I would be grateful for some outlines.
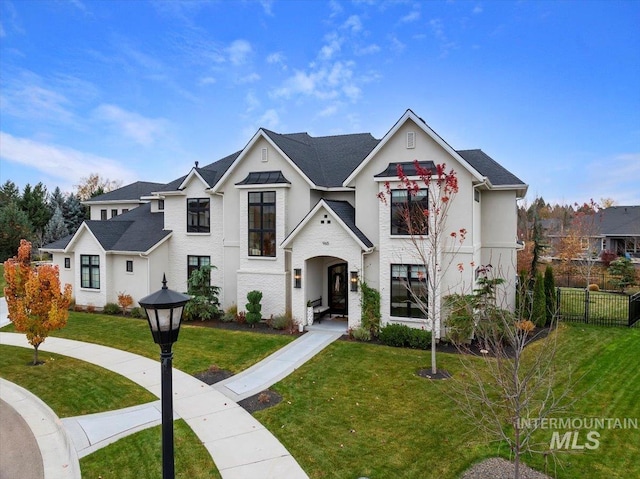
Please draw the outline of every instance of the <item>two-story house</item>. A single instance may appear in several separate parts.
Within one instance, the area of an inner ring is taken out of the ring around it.
[[[91,201],[91,218],[72,236],[43,247],[60,267],[62,281],[73,284],[76,304],[100,306],[117,300],[118,292],[125,292],[138,299],[158,289],[164,272],[170,288],[186,292],[189,273],[204,264],[215,265],[210,281],[221,288],[221,304],[226,308],[235,303],[243,311],[248,291],[262,290],[263,317],[291,312],[296,320],[305,323],[307,302],[319,299],[332,313],[348,316],[348,328],[360,324],[360,280],[381,291],[382,323],[399,322],[419,327],[425,324],[408,291],[425,280],[425,265],[416,263],[405,228],[398,224],[394,209],[420,198],[399,190],[385,204],[377,198],[387,182],[393,190],[399,186],[396,164],[404,164],[409,172],[415,159],[428,167],[443,163],[457,172],[459,190],[449,211],[447,226],[451,231],[468,230],[465,240],[450,262],[467,265],[461,273],[455,266],[445,273],[441,295],[457,292],[470,293],[475,281],[474,266],[490,264],[509,282],[504,295],[511,305],[515,299],[516,231],[516,200],[524,196],[528,186],[480,150],[456,151],[409,109],[380,141],[367,133],[312,138],[307,133],[281,134],[260,128],[243,149],[205,167],[196,164],[186,176],[128,199],[127,192],[112,192]],[[104,222],[102,211],[113,209],[108,195],[130,208]],[[131,209],[132,202],[142,202],[141,206]]]

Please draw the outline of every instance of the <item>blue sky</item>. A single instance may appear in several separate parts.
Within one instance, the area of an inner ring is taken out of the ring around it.
[[[91,173],[126,184],[138,180],[166,182],[187,173],[196,160],[205,165],[242,148],[261,126],[283,133],[305,131],[314,136],[368,132],[380,139],[409,107],[455,149],[480,148],[529,184],[528,202],[539,196],[550,202],[573,203],[609,197],[621,205],[640,204],[640,1],[368,1],[88,1],[5,0],[0,3],[0,182],[13,181],[20,187],[39,182],[68,191]]]

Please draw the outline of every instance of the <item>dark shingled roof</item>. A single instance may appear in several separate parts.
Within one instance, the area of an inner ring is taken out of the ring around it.
[[[90,199],[85,202],[101,202],[124,201],[138,201],[143,196],[148,196],[151,192],[163,187],[163,183],[156,183],[139,181],[117,189]]]
[[[209,187],[213,187],[217,183],[234,161],[240,155],[241,151],[236,152],[215,162],[200,168],[196,168],[196,170],[207,183]],[[166,191],[177,191],[182,183],[188,175],[185,175],[165,185],[161,188],[154,190],[160,193]]]
[[[369,248],[373,247],[373,244],[359,228],[355,225],[355,208],[349,203],[347,201],[331,200],[323,199],[326,204],[345,224],[360,240],[364,244]]]
[[[96,238],[105,251],[117,251],[146,252],[172,232],[163,229],[163,213],[151,213],[150,204],[146,204],[105,221],[88,220],[85,224]],[[64,249],[72,239],[71,235],[57,241],[46,245],[41,248],[47,250],[54,249]]]
[[[601,217],[601,221],[596,220],[596,225],[599,221],[599,228],[602,234],[608,236],[640,236],[640,206],[614,206],[605,209],[598,213]]]
[[[369,133],[319,137],[312,137],[306,133],[286,134],[280,134],[263,129],[265,133],[296,165],[315,185],[323,187],[340,187],[349,174],[358,166],[380,141],[376,139]]]
[[[503,186],[526,185],[522,181],[495,161],[480,149],[462,150],[456,152],[482,175],[488,177],[492,185],[497,186]]]

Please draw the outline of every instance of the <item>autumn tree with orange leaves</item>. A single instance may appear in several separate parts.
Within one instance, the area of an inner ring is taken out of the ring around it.
[[[46,264],[35,267],[31,266],[31,243],[23,239],[20,243],[18,254],[4,263],[4,275],[6,283],[5,294],[10,319],[18,332],[26,333],[27,340],[34,348],[34,365],[38,364],[38,349],[52,330],[60,329],[66,325],[68,314],[68,308],[71,301],[71,285],[67,284],[61,291],[58,267],[50,264]]]

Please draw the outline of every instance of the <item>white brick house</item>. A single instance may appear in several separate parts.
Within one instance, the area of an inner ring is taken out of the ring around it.
[[[117,300],[118,292],[125,292],[137,299],[158,289],[164,272],[171,289],[186,291],[189,271],[206,263],[216,266],[210,281],[221,288],[221,302],[225,308],[235,303],[243,311],[247,292],[256,289],[263,292],[263,317],[290,311],[296,320],[305,322],[307,301],[319,299],[334,313],[347,316],[349,328],[360,324],[360,292],[350,285],[361,280],[380,291],[382,322],[401,322],[415,326],[424,326],[409,298],[398,298],[400,283],[409,281],[423,265],[414,264],[405,237],[394,227],[390,206],[376,198],[386,182],[397,184],[396,163],[411,164],[415,159],[426,164],[445,164],[456,171],[460,189],[451,208],[447,227],[453,231],[464,227],[469,234],[453,262],[469,265],[493,264],[503,277],[516,278],[516,200],[524,196],[528,186],[480,150],[456,151],[409,109],[380,141],[367,133],[314,138],[305,133],[280,134],[261,128],[242,150],[202,168],[197,163],[187,175],[165,185],[136,183],[91,200],[91,218],[74,235],[43,247],[60,267],[62,281],[72,283],[76,304],[100,306]],[[474,287],[474,267],[467,267],[461,275],[456,269],[445,277],[442,293],[462,292],[462,287]],[[116,210],[118,203],[130,209],[103,222],[104,211]],[[512,286],[506,290],[507,299],[512,302],[516,293]]]

